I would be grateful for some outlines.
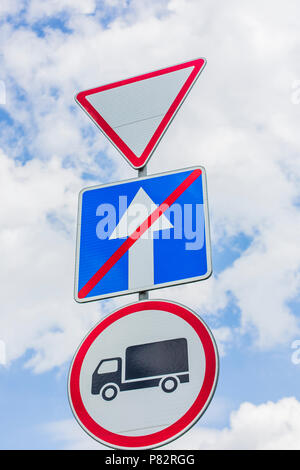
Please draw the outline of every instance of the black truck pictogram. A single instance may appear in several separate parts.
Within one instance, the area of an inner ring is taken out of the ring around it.
[[[109,358],[101,360],[94,372],[92,376],[92,381],[91,394],[101,394],[102,398],[107,401],[113,400],[117,395],[119,391],[127,391],[152,387],[161,386],[162,390],[167,393],[174,392],[177,388],[179,383],[184,383],[189,382],[188,353],[187,341],[184,337],[168,340],[130,346],[126,348],[125,355],[125,379],[122,383],[122,359],[118,357]]]

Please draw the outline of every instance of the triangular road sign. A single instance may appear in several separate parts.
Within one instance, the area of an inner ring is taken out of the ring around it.
[[[102,86],[78,93],[75,99],[78,103],[125,158],[135,169],[142,168],[148,161],[170,123],[206,64],[206,59],[200,58],[191,61]]]

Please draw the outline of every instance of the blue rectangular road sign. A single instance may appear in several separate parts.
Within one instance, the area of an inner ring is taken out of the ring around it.
[[[80,192],[79,201],[75,284],[75,299],[79,302],[84,302],[206,279],[212,273],[205,169],[201,167],[195,167],[154,175],[116,183],[86,188]]]

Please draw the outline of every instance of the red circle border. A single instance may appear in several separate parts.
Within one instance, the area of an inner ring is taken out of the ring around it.
[[[218,353],[212,335],[202,320],[193,312],[185,307],[169,301],[152,300],[135,303],[121,308],[102,320],[87,336],[81,344],[74,358],[70,369],[69,378],[69,398],[75,417],[84,428],[89,433],[96,439],[109,446],[126,449],[150,448],[168,442],[192,426],[205,410],[212,396],[215,389],[218,375]],[[197,333],[204,349],[206,363],[204,379],[200,392],[192,405],[189,409],[181,418],[171,425],[164,429],[148,435],[138,436],[126,436],[114,433],[104,428],[94,421],[85,408],[80,393],[80,375],[82,364],[87,352],[94,341],[105,329],[118,320],[126,316],[142,310],[159,310],[174,314],[186,321]]]

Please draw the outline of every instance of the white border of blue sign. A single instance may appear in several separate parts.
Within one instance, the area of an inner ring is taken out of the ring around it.
[[[77,303],[82,303],[104,299],[124,295],[137,293],[162,288],[204,280],[209,278],[212,273],[211,248],[210,233],[207,188],[206,173],[205,168],[200,165],[151,175],[143,177],[130,179],[107,184],[83,188],[79,194],[77,225],[76,252],[74,289],[74,298]],[[195,277],[178,280],[170,282],[147,286],[143,286],[143,288],[129,289],[87,298],[79,298],[77,294],[78,290],[79,266],[80,250],[81,214],[82,216],[82,197],[84,192],[100,188],[109,187],[136,181],[142,182],[144,180],[171,174],[179,173],[185,171],[195,170],[199,168],[202,172],[203,199],[205,226],[205,236],[207,260],[207,272],[203,275]]]

